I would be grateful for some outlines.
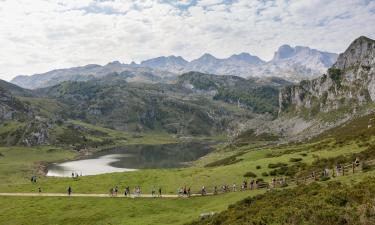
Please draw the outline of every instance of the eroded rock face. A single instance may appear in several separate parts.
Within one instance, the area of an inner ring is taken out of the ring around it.
[[[48,133],[50,126],[48,123],[40,121],[33,121],[28,124],[27,125],[23,131],[23,139],[22,144],[23,144],[27,146],[32,146],[48,144],[48,139],[49,135]]]
[[[19,117],[27,115],[29,110],[28,110],[26,106],[24,105],[19,101],[9,92],[0,88],[0,123],[4,121],[10,120]]]
[[[279,116],[291,112],[298,114],[304,112],[313,115],[319,112],[327,112],[338,109],[342,107],[351,107],[361,105],[375,101],[375,41],[365,37],[358,37],[348,48],[344,53],[340,54],[335,64],[328,71],[328,73],[316,79],[309,81],[303,81],[296,85],[287,87],[280,92],[279,101]]]

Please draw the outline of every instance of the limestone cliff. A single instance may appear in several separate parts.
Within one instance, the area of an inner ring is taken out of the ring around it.
[[[287,114],[291,114],[311,118],[320,112],[328,112],[344,108],[354,108],[368,103],[375,102],[375,41],[366,37],[362,36],[352,42],[345,52],[339,55],[337,61],[327,72],[327,73],[316,79],[307,81],[303,81],[296,85],[288,86],[281,91],[279,97],[279,115],[282,116]]]

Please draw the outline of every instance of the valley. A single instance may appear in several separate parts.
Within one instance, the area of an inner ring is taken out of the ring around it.
[[[295,84],[281,78],[245,78],[237,76],[208,74],[199,72],[187,72],[180,75],[172,82],[129,82],[128,75],[119,71],[107,74],[93,65],[102,75],[85,80],[71,80],[69,75],[55,84],[33,89],[25,89],[4,81],[0,82],[0,193],[67,193],[68,186],[73,190],[73,196],[0,196],[0,223],[23,224],[248,224],[306,224],[343,224],[370,224],[374,221],[373,198],[375,167],[371,162],[375,159],[375,116],[373,94],[375,41],[365,37],[359,37],[351,43],[346,51],[338,56],[337,61],[320,77]],[[122,198],[110,196],[109,189],[118,187],[118,195],[123,195],[126,187],[142,189],[140,197]],[[142,194],[147,195],[159,189],[170,198],[142,198]],[[350,165],[359,160],[352,173],[340,174],[340,165]],[[296,52],[285,46],[275,57],[283,58]],[[195,195],[190,197],[178,191],[187,188]],[[96,194],[103,197],[79,197],[74,194]],[[306,177],[315,179],[310,184],[303,182]],[[256,182],[256,188],[250,188],[250,181]],[[29,181],[36,175],[37,182]],[[275,186],[276,179],[283,184]],[[148,62],[152,67],[160,64]],[[309,205],[305,210],[301,205]],[[355,223],[357,217],[361,222]]]

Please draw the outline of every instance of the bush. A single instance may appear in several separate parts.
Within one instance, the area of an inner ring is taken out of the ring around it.
[[[362,170],[365,172],[367,172],[373,169],[373,166],[370,165],[366,163],[363,163],[362,166]]]
[[[285,166],[289,165],[288,164],[284,163],[277,163],[273,164],[275,163],[270,163],[268,166],[268,168],[277,168]]]
[[[305,153],[301,153],[300,155],[304,157],[305,157],[309,154]]]
[[[324,176],[323,175],[320,179],[320,181],[325,181],[330,180],[330,177]]]
[[[266,177],[270,175],[266,172],[264,172],[263,171],[262,176]]]
[[[341,206],[341,207],[346,205],[348,202],[349,201],[347,196],[343,193],[339,193],[338,192],[334,193],[326,199],[326,202],[329,204],[337,206]]]
[[[262,166],[258,165],[257,164],[256,169],[261,169],[261,167]]]
[[[342,74],[340,69],[335,68],[331,67],[333,68],[329,68],[328,71],[329,76],[336,84],[336,85],[340,87],[341,85],[341,74]]]
[[[292,162],[297,162],[302,161],[302,158],[290,158],[289,161]]]
[[[258,176],[254,173],[250,171],[246,173],[245,172],[244,177],[250,177],[254,178]]]

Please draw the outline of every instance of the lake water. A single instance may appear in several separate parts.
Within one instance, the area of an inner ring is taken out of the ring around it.
[[[84,159],[77,160],[60,163],[51,164],[48,168],[47,176],[68,177],[72,176],[72,172],[77,173],[84,176],[89,175],[93,175],[116,172],[122,172],[133,171],[138,169],[159,168],[177,168],[186,166],[188,162],[193,161],[209,153],[213,149],[209,143],[203,143],[193,142],[191,143],[165,144],[163,145],[137,145],[118,148],[110,149],[96,153]]]

